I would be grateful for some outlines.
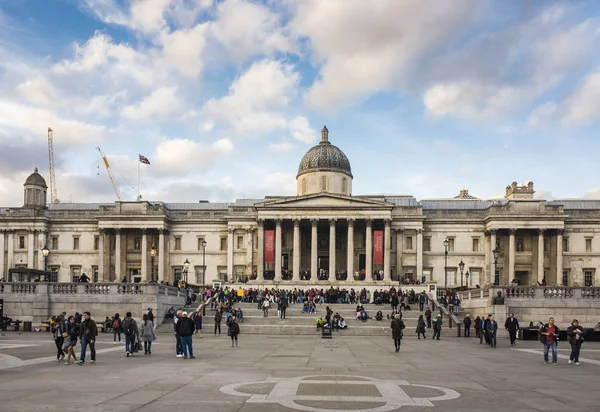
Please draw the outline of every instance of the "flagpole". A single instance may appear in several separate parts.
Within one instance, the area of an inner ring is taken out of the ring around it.
[[[138,158],[137,166],[138,164],[137,171],[137,185],[138,189],[137,198],[136,200],[139,200],[140,198],[140,163],[141,163]]]

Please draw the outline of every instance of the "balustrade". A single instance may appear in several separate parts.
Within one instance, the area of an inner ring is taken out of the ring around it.
[[[111,289],[111,285],[97,284],[86,284],[85,287],[85,293],[88,294],[109,294]]]
[[[16,284],[11,284],[11,292],[14,293],[35,294],[37,290],[37,286],[35,284],[31,283],[14,283]]]
[[[529,287],[523,286],[525,287],[512,287],[506,288],[505,292],[507,298],[534,298],[536,289],[533,287]]]
[[[572,298],[573,296],[573,290],[569,288],[551,287],[553,288],[545,288],[543,289],[543,293],[544,297],[549,298]]]
[[[118,290],[117,290],[119,294],[143,294],[143,287],[139,284],[122,284],[118,286]]]
[[[600,288],[590,287],[586,287],[582,288],[582,298],[591,299],[596,299],[600,298]]]
[[[77,292],[77,284],[73,283],[55,283],[57,284],[52,284],[52,293],[55,294],[76,294]]]

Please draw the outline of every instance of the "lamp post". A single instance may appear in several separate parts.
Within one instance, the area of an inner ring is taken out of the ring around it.
[[[150,283],[153,284],[157,283],[154,276],[154,260],[156,256],[157,252],[154,244],[153,244],[150,251],[151,259],[151,279]]]
[[[42,249],[42,253],[44,258],[44,272],[46,272],[47,272],[47,263],[47,259],[50,252],[50,251],[46,244]],[[48,277],[47,273],[45,275],[46,278],[49,278]]]
[[[460,261],[459,266],[461,274],[461,289],[463,286],[463,273],[465,264],[461,259],[461,263]]]
[[[469,277],[470,275],[468,270],[465,274],[466,280],[466,284],[467,288],[470,288],[469,279]]]
[[[496,247],[493,251],[494,261],[494,285],[499,285],[499,277],[497,269],[498,258],[499,256],[500,250],[497,245]]]
[[[188,274],[190,263],[187,257],[184,263],[184,286],[187,290],[188,278]]]
[[[447,287],[447,268],[448,250],[449,242],[447,238],[446,238],[443,243],[445,250],[445,279],[444,288],[446,291]]]
[[[203,254],[203,261],[202,268],[203,266],[202,276],[203,296],[203,302],[206,296],[206,289],[205,291],[206,286],[205,281],[206,269],[205,258],[205,254],[207,243],[203,238],[202,244]],[[206,312],[206,304],[204,304],[203,307],[203,317],[205,316]]]

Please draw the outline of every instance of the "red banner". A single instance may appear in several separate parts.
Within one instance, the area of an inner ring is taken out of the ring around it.
[[[383,230],[373,230],[373,264],[377,265],[379,264],[383,264]]]
[[[274,230],[265,230],[264,249],[264,263],[275,263],[274,259],[275,245],[275,238],[274,240],[275,235]]]

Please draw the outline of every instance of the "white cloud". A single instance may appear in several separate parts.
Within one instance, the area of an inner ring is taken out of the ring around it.
[[[96,116],[103,118],[109,117],[117,104],[125,101],[128,95],[127,90],[123,90],[113,95],[104,95],[94,96],[91,100],[81,101],[74,105],[73,109],[77,114]]]
[[[392,1],[362,2],[308,0],[296,3],[296,12],[290,27],[300,36],[308,38],[311,50],[322,65],[319,79],[315,81],[306,96],[307,104],[319,109],[330,110],[357,100],[374,92],[382,91],[393,85],[397,76],[407,69],[420,56],[435,49],[463,28],[478,7],[478,3],[471,1],[454,2]]]
[[[52,85],[45,79],[41,77],[37,77],[37,78],[20,83],[16,88],[18,93],[29,102],[43,105],[47,105],[51,103],[53,98],[55,95],[55,91]]]
[[[206,133],[210,132],[214,129],[215,125],[214,121],[207,121],[203,123],[200,128],[201,131]]]
[[[193,28],[177,30],[171,33],[163,32],[160,37],[160,42],[163,47],[163,57],[166,65],[178,71],[183,75],[187,77],[195,77],[199,75],[203,66],[202,57],[206,42],[205,35],[207,25],[203,24],[199,24]]]
[[[230,85],[228,95],[219,99],[212,99],[207,102],[204,109],[207,117],[211,120],[223,120],[232,124],[237,133],[254,132],[263,132],[286,127],[287,122],[281,113],[288,105],[299,80],[297,73],[293,71],[293,67],[278,61],[270,60],[263,60],[255,63]]]
[[[304,143],[309,143],[313,142],[315,137],[317,134],[315,130],[311,128],[309,123],[309,119],[303,116],[299,116],[290,121],[289,125],[291,134],[293,138]]]
[[[210,145],[204,145],[188,139],[165,139],[158,145],[153,156],[156,166],[161,172],[168,173],[186,173],[193,170],[208,170],[218,158],[230,154],[233,150],[234,146],[230,139],[224,138],[217,141]]]
[[[136,104],[125,107],[122,112],[122,115],[127,118],[133,120],[144,120],[150,118],[163,117],[173,112],[179,107],[180,103],[176,95],[177,87],[163,87],[156,90]]]
[[[131,20],[131,25],[135,28],[145,33],[152,33],[160,31],[167,23],[164,14],[171,0],[132,0],[130,8]]]
[[[531,113],[529,117],[527,122],[528,126],[534,129],[543,129],[549,124],[554,122],[556,118],[556,113],[558,108],[556,103],[552,101],[549,101],[535,108]]]
[[[572,126],[584,126],[600,118],[600,72],[596,72],[586,77],[583,82],[567,99],[564,104],[564,113],[562,117],[562,122],[567,125]]]
[[[113,0],[83,0],[79,5],[83,11],[89,12],[103,22],[108,24],[127,25],[129,22],[129,17],[127,11]]]
[[[269,144],[268,149],[270,152],[277,153],[288,153],[292,152],[296,149],[296,145],[291,142],[282,142]]]
[[[255,55],[269,55],[275,52],[287,52],[295,49],[281,25],[281,16],[270,11],[267,7],[244,0],[227,0],[219,4],[216,11],[216,19],[212,25],[212,34],[225,48],[234,59],[241,61]]]

